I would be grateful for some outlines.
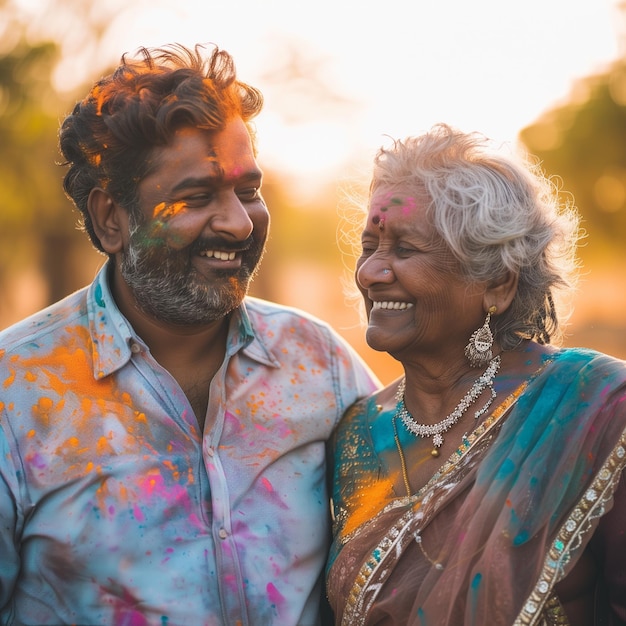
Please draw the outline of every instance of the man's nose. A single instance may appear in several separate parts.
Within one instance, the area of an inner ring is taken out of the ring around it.
[[[209,221],[210,227],[214,234],[218,234],[226,238],[241,241],[245,240],[252,234],[254,226],[248,210],[246,206],[233,191],[225,194],[220,203],[218,211],[213,215]]]

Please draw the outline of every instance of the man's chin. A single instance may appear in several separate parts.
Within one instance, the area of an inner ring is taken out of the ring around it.
[[[227,285],[218,290],[212,289],[210,293],[200,294],[196,291],[193,297],[178,299],[170,299],[167,303],[165,298],[151,303],[144,302],[146,311],[154,317],[162,322],[177,326],[204,325],[210,324],[223,319],[240,306],[247,294],[247,283],[236,282],[232,277]]]
[[[214,309],[201,309],[181,311],[180,310],[144,309],[144,313],[148,315],[158,322],[175,327],[187,328],[195,326],[206,326],[222,320],[234,310],[238,305]]]

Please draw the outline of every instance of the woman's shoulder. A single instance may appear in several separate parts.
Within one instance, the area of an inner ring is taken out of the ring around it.
[[[592,349],[579,347],[557,347],[540,345],[530,341],[521,349],[503,353],[502,366],[499,378],[503,381],[508,381],[509,385],[525,380],[527,381],[564,380],[571,382],[583,378],[588,382],[597,378],[605,380],[609,379],[619,386],[626,383],[626,361]]]
[[[375,415],[376,411],[378,391],[354,402],[344,413],[337,427],[337,433],[344,433],[355,430],[360,430],[366,427],[371,418]]]
[[[558,349],[554,354],[549,374],[564,373],[569,377],[583,378],[588,385],[595,380],[604,386],[622,388],[626,387],[626,361],[602,352],[591,349],[574,347]]]
[[[399,381],[399,379],[386,386],[375,391],[371,394],[358,400],[349,407],[344,414],[340,422],[340,427],[345,428],[350,428],[374,423],[380,414],[394,409],[397,402],[395,396]]]

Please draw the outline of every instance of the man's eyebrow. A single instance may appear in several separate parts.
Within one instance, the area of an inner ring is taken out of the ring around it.
[[[172,188],[172,191],[175,192],[191,188],[214,186],[224,178],[223,171],[220,170],[216,175],[209,175],[198,177],[191,176],[183,179]],[[240,176],[236,176],[237,182],[245,183],[249,181],[259,181],[262,177],[262,172],[259,170],[252,170]]]

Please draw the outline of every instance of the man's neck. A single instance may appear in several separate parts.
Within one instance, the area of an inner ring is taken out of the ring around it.
[[[149,348],[154,358],[166,368],[166,363],[172,361],[190,364],[206,360],[208,352],[218,351],[220,362],[224,354],[229,321],[229,316],[207,323],[180,325],[168,323],[157,319],[143,311],[137,304],[131,291],[115,269],[110,276],[111,291],[116,304],[135,332]]]

